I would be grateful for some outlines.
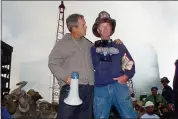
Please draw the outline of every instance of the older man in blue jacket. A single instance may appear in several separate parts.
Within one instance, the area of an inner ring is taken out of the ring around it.
[[[112,104],[116,107],[120,114],[122,118],[137,118],[136,113],[133,108],[130,95],[128,86],[127,85],[127,81],[130,80],[134,76],[135,72],[135,67],[134,62],[131,56],[126,47],[122,44],[118,44],[111,39],[110,36],[114,33],[116,24],[116,21],[110,17],[110,15],[105,11],[101,11],[103,12],[100,12],[93,26],[93,32],[95,36],[101,38],[101,40],[97,40],[93,46],[91,47],[91,51],[92,61],[94,68],[95,83],[94,84],[94,116],[96,119],[101,118],[109,118],[109,115]]]

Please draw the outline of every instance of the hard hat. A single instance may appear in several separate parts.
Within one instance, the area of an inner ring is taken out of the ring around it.
[[[149,101],[146,102],[144,107],[154,106],[153,102]]]
[[[26,93],[29,94],[31,96],[35,94],[36,92],[32,89],[31,89]]]

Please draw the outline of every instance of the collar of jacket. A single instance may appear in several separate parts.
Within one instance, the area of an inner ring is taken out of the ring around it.
[[[75,39],[74,37],[73,39],[71,33],[66,33],[63,37],[62,39],[64,40],[68,40]],[[85,39],[85,37],[82,37],[81,40]]]

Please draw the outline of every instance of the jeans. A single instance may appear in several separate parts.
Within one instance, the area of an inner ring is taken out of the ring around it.
[[[60,94],[58,110],[57,115],[57,119],[92,119],[93,113],[93,86],[87,85],[79,85],[79,95],[80,99],[84,102],[80,105],[76,106],[71,106],[64,103],[64,99],[67,97],[70,90],[70,86],[68,85],[64,85],[61,89]]]
[[[97,119],[103,119],[101,118],[107,119],[109,118],[110,110],[112,105],[114,105],[119,113],[120,113],[121,118],[137,118],[137,115],[133,108],[131,99],[128,86],[126,85],[128,84],[119,84],[117,81],[116,83],[110,84],[106,86],[96,87],[94,87],[94,102],[93,106],[94,110],[94,118]]]

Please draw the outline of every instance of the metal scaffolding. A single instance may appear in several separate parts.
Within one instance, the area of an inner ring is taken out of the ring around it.
[[[59,15],[58,20],[57,31],[56,36],[56,40],[55,44],[56,43],[60,40],[61,40],[64,34],[64,12],[65,8],[64,3],[62,0],[61,3],[59,6]],[[53,77],[52,92],[52,102],[58,103],[59,101],[60,88],[61,88],[58,82],[58,81],[54,75]]]

